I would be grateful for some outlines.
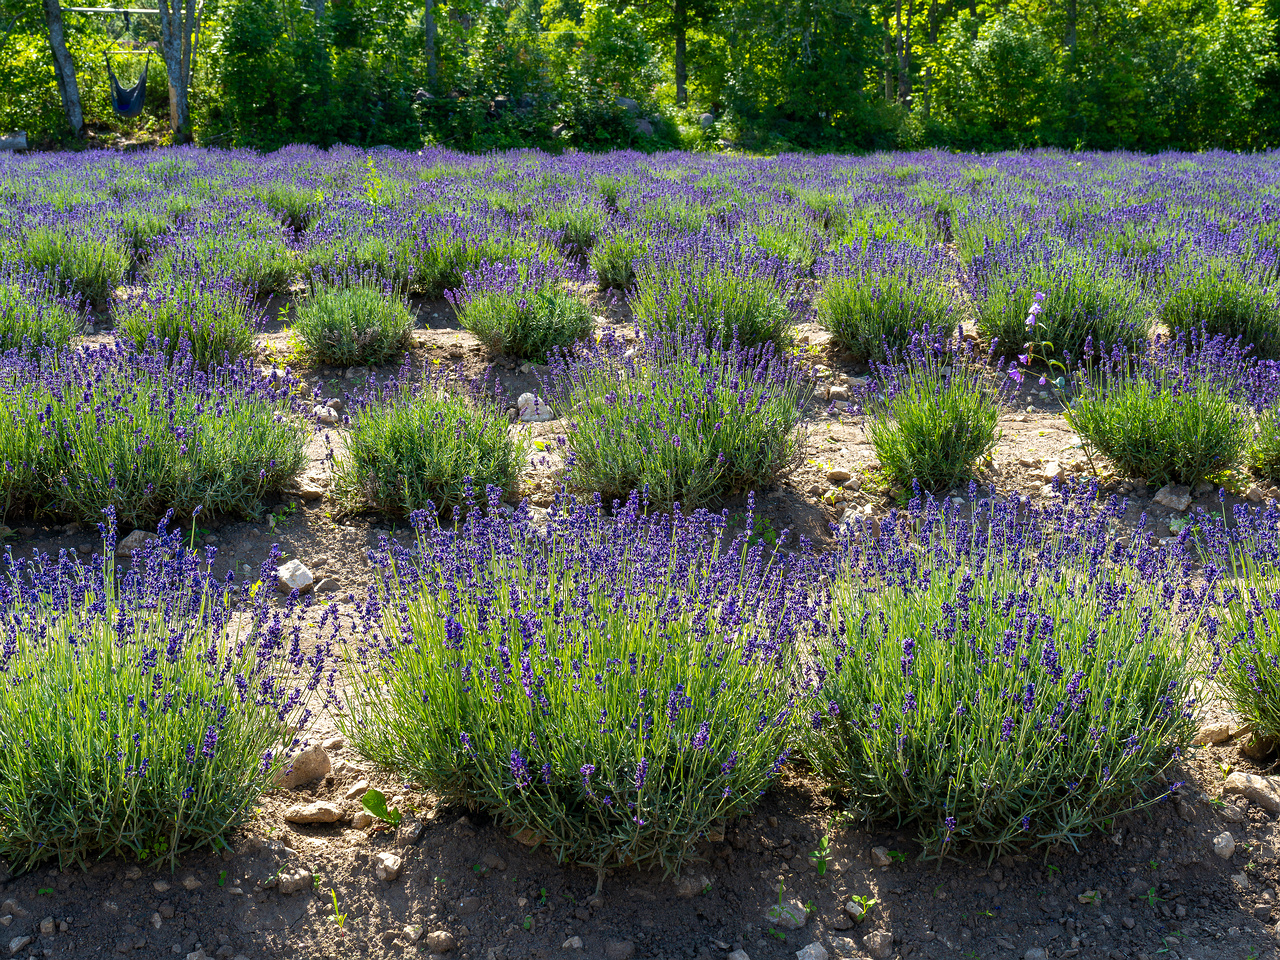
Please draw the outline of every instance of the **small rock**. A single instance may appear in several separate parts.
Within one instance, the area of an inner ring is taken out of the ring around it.
[[[849,391],[847,387],[842,385],[833,385],[828,388],[827,395],[828,401],[832,403],[844,402],[848,402],[849,398]]]
[[[1269,923],[1273,909],[1272,905],[1268,903],[1260,903],[1255,905],[1254,910],[1254,916],[1256,920],[1265,923]]]
[[[372,815],[366,811],[362,810],[354,815],[352,824],[355,829],[366,829],[372,825],[374,819]]]
[[[134,864],[127,867],[124,875],[126,880],[135,881],[141,878],[142,874],[141,868],[135,864]]]
[[[851,479],[852,474],[848,470],[841,468],[833,468],[827,472],[827,480],[833,484],[842,484]]]
[[[319,743],[314,743],[296,755],[282,768],[276,777],[276,787],[290,789],[318,780],[331,772],[332,766],[328,753]]]
[[[335,578],[325,577],[316,585],[315,590],[321,593],[328,593],[340,591],[340,584]]]
[[[395,842],[398,847],[409,847],[415,845],[422,837],[424,825],[416,820],[402,820],[397,829]]]
[[[409,925],[403,928],[402,934],[409,943],[415,943],[422,938],[424,931],[422,925]]]
[[[1243,891],[1248,891],[1251,887],[1251,883],[1246,873],[1242,872],[1232,875],[1231,879],[1237,888]]]
[[[877,960],[886,960],[893,954],[893,936],[889,931],[878,930],[868,933],[863,939],[863,945],[867,952]]]
[[[328,425],[332,425],[337,424],[339,420],[339,413],[330,406],[324,405],[315,405],[313,408],[313,414],[318,422]]]
[[[565,941],[562,945],[562,949],[578,950],[583,949],[583,942],[580,936],[573,936]]]
[[[520,421],[526,423],[546,422],[556,419],[553,411],[549,404],[531,393],[525,393],[520,395],[517,401],[517,406]]]
[[[1224,802],[1217,810],[1218,815],[1225,821],[1233,823],[1243,823],[1246,818],[1246,813],[1241,807],[1235,804]]]
[[[693,874],[682,876],[676,883],[676,895],[685,898],[689,898],[697,895],[708,889],[712,884],[712,880],[704,874]]]
[[[1240,772],[1232,772],[1223,786],[1223,795],[1238,795],[1273,813],[1280,813],[1280,778],[1259,776]]]
[[[118,559],[129,559],[134,551],[140,549],[147,543],[158,538],[156,533],[140,530],[135,530],[122,540],[117,543],[115,554]]]
[[[871,848],[871,858],[873,866],[878,867],[887,866],[892,863],[889,853],[886,847],[880,846]]]
[[[485,866],[494,871],[501,872],[507,869],[507,862],[493,852],[488,852],[482,858],[482,862]]]
[[[797,960],[828,960],[829,953],[822,944],[817,942],[813,942],[805,946],[795,953]]]
[[[1264,737],[1254,734],[1241,746],[1241,752],[1251,760],[1260,761],[1267,759],[1280,748],[1280,743],[1268,737]]]
[[[378,879],[390,882],[397,879],[402,868],[403,862],[402,858],[389,852],[378,853],[375,859],[375,874]]]
[[[305,824],[334,823],[342,820],[342,812],[340,807],[335,804],[327,802],[311,802],[313,803],[295,805],[287,810],[284,816],[285,820],[292,823]]]
[[[805,926],[808,918],[808,913],[803,905],[795,901],[772,905],[764,912],[765,919],[770,923],[789,930],[798,930]]]
[[[193,891],[200,888],[202,886],[202,882],[193,875],[189,875],[182,880],[182,886],[188,891]]]
[[[1025,951],[1024,956],[1024,960],[1047,960],[1048,956],[1046,949],[1041,947],[1032,947]]]
[[[362,797],[370,788],[370,783],[366,780],[361,780],[344,792],[344,799],[351,800],[356,800]]]
[[[277,589],[283,593],[289,593],[296,589],[299,593],[306,593],[314,586],[315,580],[309,570],[297,559],[287,561],[277,569]]]
[[[40,921],[39,928],[41,935],[47,936],[52,935],[55,931],[55,920],[51,917],[46,917]]]
[[[1232,834],[1228,830],[1214,838],[1212,842],[1213,851],[1219,857],[1223,859],[1230,859],[1236,850],[1236,843]]]
[[[1198,746],[1221,743],[1230,739],[1233,725],[1229,721],[1217,720],[1207,722],[1201,725],[1196,734],[1193,743]]]
[[[1050,482],[1063,479],[1065,472],[1061,464],[1057,461],[1049,461],[1044,466],[1041,472],[1041,476],[1045,481]]]
[[[1248,500],[1256,503],[1261,502],[1264,497],[1263,489],[1256,483],[1252,483],[1247,489],[1245,495]]]
[[[701,129],[706,130],[710,128],[714,125],[715,119],[713,115],[709,113],[704,113],[699,116],[699,124]],[[745,953],[743,958],[735,958],[732,953],[728,960],[745,960]]]
[[[280,893],[290,895],[309,888],[313,885],[314,877],[311,871],[302,867],[283,869],[277,878],[277,886]]]
[[[865,906],[861,903],[855,900],[849,900],[844,905],[844,911],[850,918],[856,922],[860,922],[865,916],[867,911]]]
[[[430,953],[440,954],[450,952],[456,948],[456,941],[452,934],[443,929],[433,931],[426,936],[426,945]]]
[[[635,953],[636,948],[633,942],[629,940],[622,941],[610,941],[605,944],[605,954],[606,960],[631,960]],[[732,953],[729,960],[733,960]]]
[[[1191,491],[1186,485],[1168,484],[1160,489],[1153,497],[1154,502],[1178,512],[1184,511],[1188,509],[1192,501]]]
[[[8,948],[11,955],[15,954],[33,941],[33,937],[29,936],[16,936],[9,941]]]
[[[1132,930],[1136,926],[1136,922],[1133,917],[1125,916],[1121,921],[1122,925],[1128,930]]]

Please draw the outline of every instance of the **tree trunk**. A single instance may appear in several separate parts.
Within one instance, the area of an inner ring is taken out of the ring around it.
[[[158,0],[157,4],[161,23],[161,50],[168,74],[171,128],[176,142],[188,142],[190,138],[189,86],[194,64],[196,46],[198,42],[201,8],[199,0],[179,0]]]
[[[434,12],[435,0],[426,0],[424,8],[423,22],[424,36],[424,50],[429,86],[434,87],[438,71],[438,58],[436,48],[437,30]]]
[[[1074,59],[1077,37],[1077,21],[1078,17],[1077,6],[1077,0],[1067,0],[1066,7],[1067,22],[1066,26],[1065,45],[1072,60]]]
[[[674,0],[673,23],[674,28],[676,103],[681,106],[687,104],[687,88],[686,39],[687,19],[686,0]]]
[[[904,103],[910,103],[912,95],[911,30],[911,25],[914,9],[914,0],[908,0],[907,16],[905,25],[903,43],[903,78],[900,85],[900,93]]]
[[[83,132],[83,114],[74,62],[66,47],[62,13],[59,0],[43,0],[44,9],[57,86],[70,129],[75,136],[81,136]]]
[[[894,83],[895,72],[890,65],[895,56],[891,41],[888,17],[886,13],[884,24],[884,70],[885,98],[886,102],[893,102],[895,98]]]

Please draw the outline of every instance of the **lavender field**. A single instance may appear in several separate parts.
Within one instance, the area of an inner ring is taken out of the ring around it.
[[[777,157],[408,153],[291,147],[272,154],[194,149],[0,158],[0,534],[7,546],[0,586],[0,840],[11,955],[86,957],[97,947],[200,957],[458,954],[470,960],[585,953],[617,959],[945,956],[1273,956],[1280,864],[1280,506],[1279,162],[1273,155],[1028,153]]]

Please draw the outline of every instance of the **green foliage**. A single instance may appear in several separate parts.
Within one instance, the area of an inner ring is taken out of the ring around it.
[[[365,284],[344,287],[315,289],[298,307],[293,331],[305,356],[314,363],[341,366],[382,364],[400,357],[410,344],[414,320],[405,303],[381,288]]]
[[[934,856],[974,846],[991,857],[1027,845],[1074,844],[1118,812],[1153,802],[1169,790],[1159,775],[1189,743],[1194,724],[1191,662],[1194,600],[1173,600],[1187,575],[1180,563],[1146,549],[1116,550],[1107,519],[1081,500],[1040,513],[986,500],[971,521],[943,512],[934,502],[873,529],[858,523],[847,536],[832,591],[835,635],[811,651],[822,684],[815,690],[813,723],[804,725],[804,753],[856,813],[895,823],[915,823],[921,844]]]
[[[886,478],[908,490],[916,480],[927,491],[943,491],[971,476],[978,462],[989,454],[998,439],[999,393],[991,383],[989,371],[962,356],[912,349],[903,363],[878,370],[882,393],[868,402],[865,428]]]
[[[127,301],[116,310],[116,323],[120,333],[140,351],[152,345],[170,359],[180,352],[193,358],[197,366],[204,369],[251,355],[255,345],[255,334],[262,323],[262,316],[247,296],[232,284],[182,278],[150,288],[139,298]]]
[[[513,289],[467,291],[459,297],[459,320],[463,327],[475,335],[493,355],[506,355],[539,363],[544,362],[550,350],[571,345],[591,332],[593,321],[588,305],[577,294],[565,289],[558,280]]]
[[[1246,447],[1247,438],[1241,409],[1220,386],[1200,379],[1188,385],[1154,380],[1147,376],[1093,376],[1064,412],[1067,422],[1080,436],[1089,451],[1106,458],[1122,476],[1145,479],[1156,486],[1172,483],[1192,485],[1239,464]]]
[[[1255,429],[1247,444],[1246,457],[1249,468],[1257,475],[1273,482],[1280,482],[1280,415],[1272,408],[1259,415]]]
[[[1030,264],[1018,271],[1003,271],[987,279],[978,307],[977,324],[982,335],[995,346],[998,355],[1010,359],[1025,352],[1025,344],[1031,343],[1036,361],[1077,362],[1087,360],[1086,345],[1092,342],[1093,357],[1116,346],[1133,351],[1144,341],[1146,332],[1145,312],[1135,285],[1094,265],[1084,265],[1065,258],[1059,262]],[[1028,329],[1026,319],[1035,292],[1046,293],[1035,327]]]
[[[786,670],[793,665],[788,644],[773,639],[785,633],[786,603],[779,587],[759,574],[760,563],[739,541],[725,547],[703,518],[647,522],[630,511],[631,523],[618,527],[600,509],[563,504],[570,514],[545,541],[529,522],[472,513],[456,540],[429,526],[420,529],[420,555],[396,554],[381,581],[373,642],[350,647],[352,684],[340,725],[361,755],[423,783],[436,795],[490,812],[501,829],[548,848],[558,861],[595,867],[602,883],[606,867],[623,865],[677,872],[715,822],[749,811],[785,760],[791,725]],[[479,683],[470,666],[510,647],[512,666]],[[519,616],[494,616],[497,610],[520,611]],[[471,586],[456,590],[459,575]]]
[[[267,606],[265,589],[258,603],[227,582],[193,573],[190,563],[174,560],[183,544],[174,534],[135,555],[133,573],[117,572],[114,535],[86,566],[47,568],[22,572],[5,563],[7,606],[4,630],[7,667],[23,682],[4,684],[0,692],[0,854],[19,872],[55,856],[64,870],[107,855],[171,862],[194,848],[227,849],[226,836],[251,815],[255,801],[270,785],[285,753],[282,730],[303,720],[310,700],[308,678],[288,662],[269,622],[280,614]],[[243,698],[234,682],[247,682],[256,695]]]
[[[954,296],[938,282],[917,278],[914,283],[901,276],[888,274],[878,277],[826,277],[813,301],[818,323],[832,335],[836,343],[857,361],[874,360],[880,363],[899,354],[921,335],[950,339],[956,327]]]
[[[645,248],[644,241],[634,236],[619,233],[608,235],[600,239],[592,248],[589,259],[589,266],[596,276],[600,290],[613,289],[626,290],[634,283],[636,265],[644,255]]]
[[[0,281],[0,355],[12,350],[20,350],[29,357],[34,357],[47,348],[60,350],[68,345],[79,328],[79,320],[66,305],[50,294],[47,288],[39,287],[31,289],[21,283]]]
[[[10,248],[19,260],[35,271],[43,272],[60,284],[64,291],[87,300],[97,309],[106,309],[115,290],[122,282],[129,267],[129,256],[120,242],[114,237],[99,239],[79,236],[66,229],[42,226],[31,228],[16,240],[16,249]],[[6,253],[4,241],[0,241],[0,254]]]
[[[792,464],[801,447],[799,427],[805,395],[798,369],[766,347],[750,351],[709,350],[702,339],[660,336],[641,346],[629,357],[610,337],[582,349],[574,363],[561,359],[552,365],[558,405],[568,419],[566,444],[572,457],[571,480],[578,489],[599,492],[607,502],[642,490],[654,505],[678,503],[690,509],[736,493],[764,489]]]
[[[786,295],[770,268],[744,265],[727,265],[702,259],[667,259],[654,250],[639,272],[630,302],[635,318],[646,330],[684,335],[694,331],[704,332],[714,341],[726,346],[735,341],[744,346],[753,346],[768,342],[784,345],[790,342],[792,313]]]
[[[423,375],[418,382],[398,382],[369,397],[352,413],[346,453],[335,468],[335,488],[341,501],[350,509],[373,508],[399,516],[434,505],[437,510],[448,511],[463,505],[468,483],[482,489],[491,485],[513,492],[527,456],[526,441],[512,436],[504,410],[490,397],[484,397],[477,391],[452,389],[441,377]]]
[[[1265,359],[1280,359],[1280,304],[1273,289],[1251,280],[1230,268],[1214,271],[1200,267],[1170,294],[1161,307],[1160,318],[1174,335],[1190,335],[1202,330],[1209,336],[1221,335],[1233,339],[1240,338],[1245,346],[1253,346],[1255,355]]]

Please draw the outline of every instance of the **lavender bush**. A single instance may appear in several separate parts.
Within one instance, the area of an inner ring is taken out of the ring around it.
[[[513,493],[527,457],[526,441],[512,434],[498,387],[489,388],[484,381],[464,383],[442,372],[413,374],[406,363],[398,379],[372,385],[364,396],[357,398],[349,421],[350,431],[344,456],[338,461],[334,477],[335,492],[348,509],[372,508],[399,515],[430,508],[447,512],[464,505],[466,487],[474,482]]]
[[[165,531],[137,552],[127,573],[116,567],[114,521],[108,520],[103,554],[83,563],[65,554],[28,563],[0,558],[0,659],[7,681],[0,688],[0,854],[19,872],[54,857],[64,869],[104,855],[170,862],[198,847],[227,848],[227,837],[243,822],[298,743],[286,730],[306,727],[314,695],[330,672],[327,637],[305,655],[293,604],[282,613],[269,602],[271,592],[214,578],[207,567],[214,554],[185,551],[179,535]],[[262,578],[269,583],[275,580],[275,556],[263,564]]]
[[[1043,509],[1022,501],[979,501],[972,517],[960,515],[948,504],[916,501],[875,528],[860,523],[846,531],[835,559],[830,639],[814,645],[806,658],[809,721],[802,740],[805,754],[856,811],[876,818],[915,823],[921,843],[934,856],[974,847],[993,857],[1021,846],[1074,845],[1110,818],[1169,795],[1160,774],[1181,755],[1195,729],[1190,651],[1207,604],[1180,549],[1151,546],[1148,536],[1135,536],[1127,548],[1116,543],[1111,527],[1124,515],[1124,504],[1114,500],[1100,511],[1093,508],[1097,490],[1085,488]]]
[[[1171,290],[1161,306],[1160,317],[1173,334],[1190,335],[1202,330],[1210,336],[1220,335],[1230,339],[1238,338],[1247,346],[1252,346],[1254,355],[1268,359],[1280,358],[1280,299],[1274,289],[1246,276],[1228,264],[1201,264],[1192,266],[1193,271]]]
[[[340,366],[380,364],[399,358],[412,342],[413,317],[404,301],[392,292],[365,281],[333,287],[314,286],[308,298],[298,306],[293,332],[303,355],[312,362]]]
[[[8,273],[0,272],[0,355],[17,350],[32,358],[47,349],[59,350],[67,346],[80,327],[79,318],[71,301],[58,295],[50,281],[40,274],[31,275],[12,270]]]
[[[571,272],[553,261],[533,260],[520,263],[494,263],[464,274],[461,289],[447,293],[463,326],[478,338],[493,355],[505,354],[540,363],[545,361],[549,350],[570,346],[590,332],[593,318],[587,305],[569,286],[573,281]]]
[[[256,332],[264,326],[265,316],[243,289],[231,280],[208,280],[186,274],[164,284],[153,284],[140,297],[127,301],[115,313],[119,333],[140,351],[147,350],[149,343],[171,358],[179,354],[190,357],[202,369],[253,355]]]
[[[911,244],[872,242],[843,247],[817,269],[821,285],[814,302],[817,321],[854,360],[883,362],[905,350],[924,330],[944,339],[952,337],[956,326],[956,298],[946,281],[947,268],[943,253],[926,254]]]
[[[877,393],[867,398],[865,429],[886,478],[905,489],[917,482],[926,490],[940,491],[970,477],[979,461],[990,453],[999,437],[998,424],[1000,405],[1010,380],[998,380],[963,347],[952,348],[931,339],[931,331],[925,330],[898,361],[874,366]]]
[[[803,443],[798,429],[807,390],[800,367],[768,344],[748,349],[732,344],[725,350],[706,346],[706,335],[655,334],[630,347],[608,332],[599,340],[553,358],[548,381],[555,408],[565,419],[565,442],[571,482],[579,489],[601,493],[607,501],[642,491],[656,505],[679,503],[690,509],[735,493],[767,488],[794,460]]]
[[[611,519],[596,501],[558,500],[542,533],[521,513],[509,519],[495,509],[469,511],[467,523],[456,533],[419,516],[417,549],[383,552],[378,592],[362,612],[372,632],[346,647],[352,685],[341,724],[354,747],[376,763],[422,782],[440,795],[491,813],[504,829],[547,846],[559,861],[594,867],[602,880],[606,868],[628,864],[677,872],[712,824],[750,809],[791,752],[793,641],[813,619],[796,577],[788,577],[785,559],[748,544],[750,529],[728,542],[723,519],[704,514],[646,519],[635,496]]]
[[[1064,418],[1079,435],[1089,451],[1105,458],[1124,476],[1145,478],[1156,485],[1172,482],[1191,485],[1239,465],[1248,441],[1248,423],[1242,404],[1251,375],[1249,359],[1239,343],[1222,337],[1181,336],[1160,341],[1137,358],[1119,347],[1109,353],[1099,365],[1079,370],[1076,381],[1077,392],[1064,411]]]
[[[16,239],[16,248],[11,255],[31,270],[44,273],[61,286],[62,291],[87,301],[98,309],[105,309],[117,287],[122,283],[129,266],[129,255],[114,234],[98,238],[86,236],[65,228],[37,225],[27,230]]]
[[[188,350],[169,358],[159,351],[140,353],[117,344],[46,356],[36,361],[9,360],[0,373],[0,502],[71,520],[93,522],[110,506],[121,521],[135,527],[154,523],[170,511],[189,517],[197,508],[252,515],[301,468],[304,458],[300,420],[291,414],[290,392],[297,386],[290,377],[265,380],[243,360],[203,371]]]

